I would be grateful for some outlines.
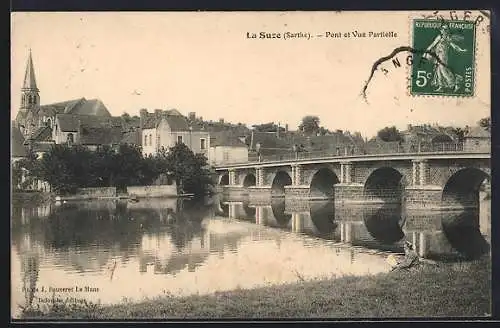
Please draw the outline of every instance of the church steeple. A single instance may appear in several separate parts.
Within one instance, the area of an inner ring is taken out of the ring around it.
[[[39,95],[39,90],[37,87],[34,68],[31,51],[30,49],[26,67],[24,80],[23,85],[21,89],[21,110],[25,110],[32,109],[38,107],[40,102]]]

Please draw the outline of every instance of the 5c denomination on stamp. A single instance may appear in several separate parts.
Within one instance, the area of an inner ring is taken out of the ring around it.
[[[475,78],[475,36],[476,26],[473,21],[414,19],[412,25],[413,42],[412,46],[415,50],[413,63],[411,71],[410,88],[412,95],[468,96],[474,96]]]

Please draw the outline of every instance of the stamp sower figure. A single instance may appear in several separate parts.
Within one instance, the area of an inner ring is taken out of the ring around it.
[[[463,40],[463,37],[459,35],[451,34],[447,25],[441,25],[440,32],[433,41],[427,48],[426,51],[433,53],[439,58],[440,62],[428,53],[423,54],[423,58],[427,59],[434,63],[434,73],[431,85],[437,87],[435,91],[440,91],[443,89],[453,89],[455,93],[460,87],[464,78],[460,75],[453,73],[448,66],[448,54],[451,48],[458,52],[466,52],[467,50],[460,47],[455,42]]]

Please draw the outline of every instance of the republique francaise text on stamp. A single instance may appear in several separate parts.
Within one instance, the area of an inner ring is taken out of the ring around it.
[[[411,95],[472,96],[473,96],[475,84],[475,36],[476,26],[474,22],[454,20],[435,20],[415,19],[412,23],[412,46],[415,50],[414,61],[411,71]]]

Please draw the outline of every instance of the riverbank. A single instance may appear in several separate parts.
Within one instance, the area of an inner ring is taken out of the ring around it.
[[[24,204],[39,205],[50,202],[54,201],[55,197],[55,194],[48,192],[44,192],[35,191],[31,192],[12,192],[11,199],[13,204]]]
[[[53,307],[49,312],[24,311],[23,319],[54,319],[58,318],[77,319],[131,319],[158,318],[163,319],[202,318],[206,319],[229,318],[372,318],[431,317],[485,317],[491,314],[491,263],[489,256],[473,262],[441,263],[437,266],[423,264],[406,271],[398,271],[363,277],[345,277],[325,279],[280,286],[272,286],[248,290],[237,290],[202,296],[177,297],[165,296],[137,303],[125,303],[108,306],[89,304],[71,307],[66,305]]]

